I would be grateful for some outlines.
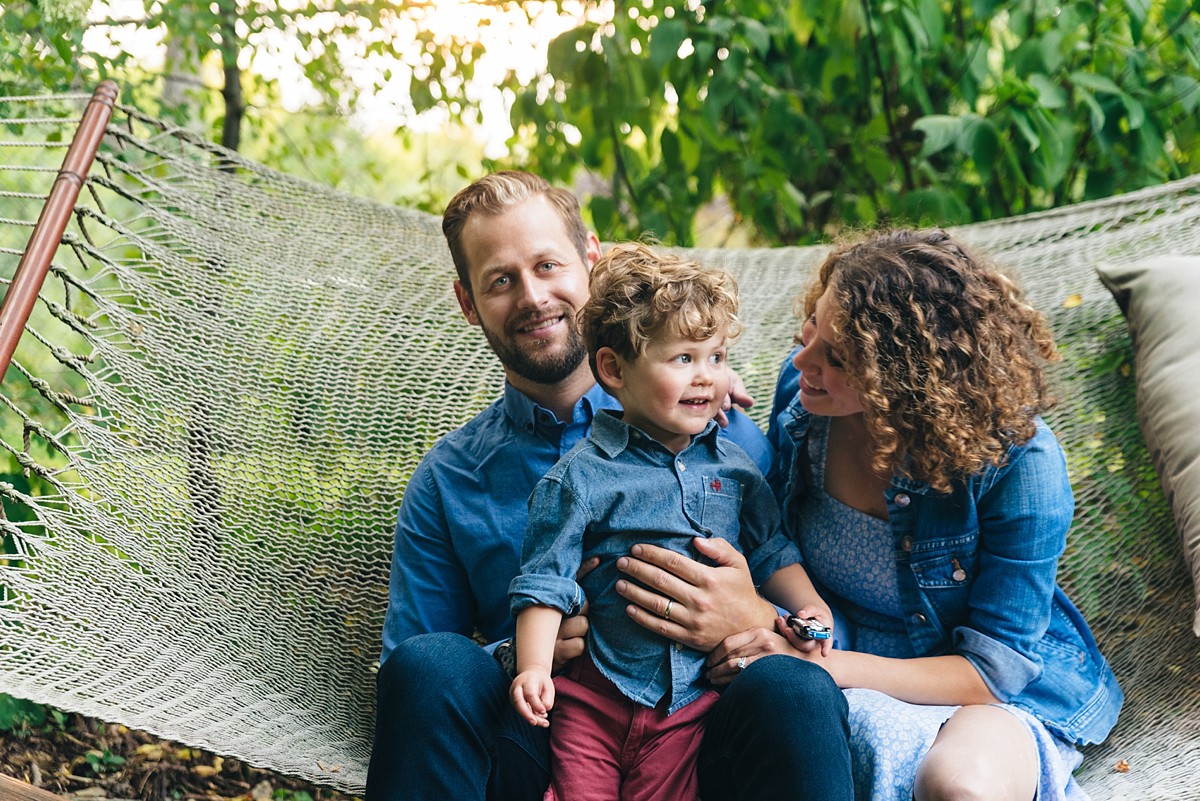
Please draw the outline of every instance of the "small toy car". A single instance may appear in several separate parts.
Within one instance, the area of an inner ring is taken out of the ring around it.
[[[811,640],[823,640],[830,639],[832,635],[830,627],[813,618],[800,618],[794,615],[789,615],[786,622],[795,634],[802,639]]]

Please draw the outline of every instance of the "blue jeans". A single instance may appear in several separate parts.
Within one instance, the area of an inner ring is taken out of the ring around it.
[[[375,742],[367,778],[366,801],[444,801],[540,801],[549,782],[549,742],[547,730],[531,726],[515,714],[508,699],[509,680],[492,657],[469,638],[443,633],[414,636],[399,645],[380,668]],[[697,770],[704,801],[767,799],[849,801],[853,796],[848,739],[847,707],[843,696],[825,671],[801,660],[777,655],[756,660],[727,688],[707,719]]]
[[[725,690],[720,701],[707,716],[698,762],[700,797],[706,801],[786,799],[790,801],[853,801],[854,795],[849,746],[848,702],[825,669],[802,660],[778,654],[755,659]]]

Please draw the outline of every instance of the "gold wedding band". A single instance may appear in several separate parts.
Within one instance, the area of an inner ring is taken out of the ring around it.
[[[670,599],[667,604],[663,614],[663,619],[668,621],[670,620],[671,610],[674,603],[674,599]]]

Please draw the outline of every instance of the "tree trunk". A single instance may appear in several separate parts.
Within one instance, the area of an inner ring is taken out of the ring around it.
[[[227,149],[237,151],[240,145],[240,126],[244,111],[244,102],[240,80],[240,68],[238,62],[239,46],[236,29],[238,14],[235,0],[221,0],[221,53],[223,65],[224,81],[222,92],[225,105],[225,114],[221,140],[221,145]]]

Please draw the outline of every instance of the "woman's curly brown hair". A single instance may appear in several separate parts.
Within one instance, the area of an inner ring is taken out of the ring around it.
[[[836,248],[824,261],[816,281],[803,298],[804,318],[813,315],[817,300],[829,290],[828,306],[833,329],[842,333],[836,345],[845,366],[848,384],[861,394],[866,423],[875,445],[873,467],[880,475],[903,474],[928,482],[936,491],[948,492],[952,481],[1003,462],[1011,446],[1023,444],[1034,435],[1036,417],[1053,406],[1044,372],[1045,362],[1058,359],[1051,332],[1043,316],[1025,301],[1017,285],[939,229],[923,231],[899,230],[875,234],[861,241]]]

